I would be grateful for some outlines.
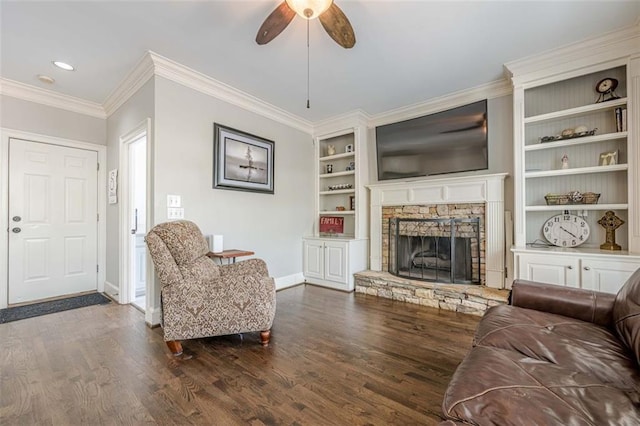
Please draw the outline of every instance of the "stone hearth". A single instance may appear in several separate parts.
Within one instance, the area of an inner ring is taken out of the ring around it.
[[[503,290],[491,288],[485,286],[456,284],[446,284],[412,280],[395,276],[387,272],[375,271],[365,271],[355,274],[355,292],[360,293],[452,311],[482,316],[489,307],[507,303],[510,290]]]

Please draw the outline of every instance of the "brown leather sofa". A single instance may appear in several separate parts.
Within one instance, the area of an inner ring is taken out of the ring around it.
[[[617,295],[517,280],[513,284],[510,304],[491,308],[482,319],[477,329],[472,348],[455,372],[443,399],[444,425],[464,424],[485,425],[640,425],[640,269],[630,277]]]

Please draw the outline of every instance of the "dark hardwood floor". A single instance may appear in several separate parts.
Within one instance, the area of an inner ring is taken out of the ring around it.
[[[89,307],[0,325],[0,425],[52,424],[57,425],[139,424],[276,425],[387,425],[434,424],[440,421],[442,395],[453,372],[469,348],[479,318],[360,294],[349,294],[311,286],[300,286],[280,291],[277,296],[277,312],[270,346],[263,348],[259,342],[259,333],[184,341],[185,351],[194,357],[187,361],[175,361],[165,346],[160,328],[150,329],[144,323],[143,314],[131,306],[114,304]]]

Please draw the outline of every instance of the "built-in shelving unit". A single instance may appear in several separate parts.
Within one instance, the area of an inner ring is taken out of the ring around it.
[[[313,235],[305,237],[303,241],[303,267],[306,282],[345,291],[354,291],[354,273],[367,269],[368,243],[366,236],[366,191],[365,187],[366,169],[366,143],[361,139],[366,129],[363,125],[325,133],[315,138],[317,174],[315,193],[317,202]],[[343,232],[321,232],[320,225],[322,218],[338,219],[343,221]]]
[[[623,55],[608,62],[594,56],[594,63],[589,65],[586,58],[575,62],[575,66],[554,64],[542,60],[543,66],[532,61],[511,65],[520,72],[512,75],[514,86],[514,136],[515,150],[514,183],[515,187],[514,220],[514,254],[515,278],[529,279],[563,285],[615,292],[632,272],[640,266],[640,246],[638,178],[639,139],[632,111],[640,105],[640,60]],[[543,234],[543,228],[550,218],[566,211],[583,218],[587,223],[591,232],[586,242],[574,248],[559,247],[548,244]],[[606,233],[598,221],[608,211],[612,211],[626,223],[616,231],[616,243],[622,247],[619,251],[601,250],[600,245],[605,242]],[[597,203],[548,205],[545,196],[575,192],[601,194]],[[604,101],[596,91],[596,84],[604,78],[612,78],[619,81],[614,93],[606,95]],[[622,125],[618,111],[626,110],[626,128]],[[578,135],[569,131],[580,127]],[[614,157],[614,161],[602,160]]]

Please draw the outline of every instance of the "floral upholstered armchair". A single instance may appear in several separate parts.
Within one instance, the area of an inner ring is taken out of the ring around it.
[[[206,241],[197,225],[190,221],[180,220],[157,225],[148,232],[146,240],[154,266],[161,283],[162,315],[164,338],[170,350],[177,356],[182,354],[182,346],[179,340],[260,331],[262,345],[268,345],[276,307],[275,286],[273,278],[269,277],[265,262],[259,259],[251,259],[228,265],[217,265],[208,255],[209,251]]]

